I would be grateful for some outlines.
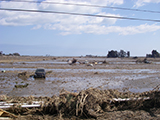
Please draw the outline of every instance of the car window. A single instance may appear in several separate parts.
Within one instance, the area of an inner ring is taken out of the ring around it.
[[[37,69],[36,72],[45,72],[45,70],[43,69]]]

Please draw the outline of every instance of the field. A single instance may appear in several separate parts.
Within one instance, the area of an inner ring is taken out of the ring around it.
[[[144,100],[141,103],[137,109],[135,109],[135,103],[132,107],[128,107],[127,103],[123,104],[120,108],[119,104],[113,109],[111,106],[108,110],[103,104],[106,103],[106,99],[116,98],[141,97],[141,96],[146,97],[150,95],[157,94],[157,90],[152,91],[156,86],[158,89],[160,82],[160,58],[148,58],[149,64],[142,62],[144,59],[143,57],[139,58],[116,58],[94,57],[63,57],[41,56],[0,56],[0,95],[3,96],[5,95],[8,101],[11,100],[15,100],[30,99],[31,95],[36,101],[40,98],[45,101],[49,99],[45,106],[48,106],[48,102],[56,104],[52,99],[58,98],[62,103],[62,98],[67,101],[68,99],[68,94],[72,96],[69,97],[74,104],[80,105],[83,103],[82,107],[85,106],[85,110],[76,107],[75,111],[78,110],[78,116],[76,112],[67,113],[67,109],[71,110],[75,108],[70,104],[66,102],[62,109],[52,111],[55,116],[51,115],[46,111],[50,108],[45,107],[46,109],[43,108],[43,115],[39,115],[32,111],[32,112],[26,115],[31,117],[26,117],[23,112],[15,112],[15,110],[9,110],[16,114],[21,114],[22,119],[32,119],[34,113],[36,116],[36,118],[44,119],[43,116],[47,119],[80,119],[84,118],[93,119],[133,119],[159,119],[160,115],[158,106],[155,109],[155,105],[159,104],[157,102],[149,101],[155,104],[149,107],[142,109],[142,105],[145,106],[146,104]],[[34,73],[37,68],[45,68],[46,72],[46,79],[34,79],[33,77]],[[97,111],[96,104],[90,104],[94,103],[92,99],[93,95],[101,109],[95,114],[90,114],[90,110]],[[74,58],[78,61],[74,64],[70,64],[66,61]],[[26,75],[17,75],[26,71]],[[91,105],[87,110],[87,104]],[[77,100],[82,101],[78,104],[77,104]],[[67,105],[72,107],[67,108]],[[86,101],[82,102],[86,99]],[[104,101],[101,103],[100,101]]]

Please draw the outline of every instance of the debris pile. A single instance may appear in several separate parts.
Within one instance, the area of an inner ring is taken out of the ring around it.
[[[26,76],[27,72],[20,72],[22,73],[18,73],[18,77],[25,76]]]
[[[30,84],[27,83],[23,84],[25,83],[21,84],[23,83],[16,85],[15,84],[15,88],[24,88],[28,86]]]
[[[79,94],[75,93],[71,93],[67,91],[64,91],[60,93],[59,97],[55,96],[49,99],[48,100],[44,105],[43,110],[44,113],[53,114],[62,114],[65,116],[75,116],[87,118],[92,117],[92,118],[96,118],[105,112],[108,112],[120,110],[129,110],[127,109],[136,110],[142,109],[144,110],[159,106],[160,102],[159,97],[160,99],[160,93],[159,91],[145,92],[140,94],[140,93],[134,94],[136,93],[126,92],[120,92],[117,90],[102,90],[90,88],[89,89],[81,91]]]
[[[28,76],[26,71],[20,73],[18,73],[18,77],[24,80],[25,80],[30,76]]]
[[[136,60],[136,63],[142,63],[151,64],[151,62],[146,59],[148,58],[146,58],[142,60],[140,59]]]
[[[76,64],[77,60],[78,59],[72,58],[74,59],[70,60],[68,58],[67,62],[71,65]]]
[[[117,90],[101,90],[94,88],[90,88],[77,93],[72,93],[65,90],[61,91],[59,96],[45,97],[41,97],[35,98],[37,97],[21,97],[15,98],[9,97],[5,98],[5,102],[7,98],[7,101],[9,102],[16,103],[6,111],[16,114],[25,115],[29,114],[36,115],[51,115],[65,117],[74,116],[84,118],[96,118],[101,115],[105,112],[110,112],[120,110],[146,110],[146,111],[152,108],[159,108],[160,104],[160,92],[156,90],[157,91],[153,91],[141,93],[121,92]],[[38,101],[39,105],[38,107],[30,108],[25,108],[18,104],[19,103],[23,103],[27,102],[28,104],[33,105],[33,101]],[[3,101],[3,99],[0,100]],[[39,102],[42,101],[44,102]]]

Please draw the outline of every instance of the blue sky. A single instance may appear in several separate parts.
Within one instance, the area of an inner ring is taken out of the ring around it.
[[[115,50],[119,51],[121,50],[130,51],[131,56],[144,56],[150,53],[154,49],[160,52],[160,23],[156,22],[138,21],[115,19],[93,17],[79,16],[56,14],[36,13],[22,12],[8,11],[0,10],[0,50],[7,54],[17,52],[23,55],[44,55],[48,54],[54,56],[73,56],[88,55],[88,54],[104,56],[111,50]],[[45,0],[38,4],[34,3],[24,2],[10,2],[0,1],[0,8],[34,9],[39,10],[45,10],[65,12],[72,12],[99,15],[106,15],[123,17],[127,17],[147,19],[155,19],[160,20],[160,13],[139,12],[133,11],[128,11],[115,9],[90,7],[86,7],[70,5],[54,4],[47,4],[42,2],[58,2],[67,3],[65,2],[80,4],[101,5],[105,6],[120,7],[145,10],[160,11],[160,0]]]

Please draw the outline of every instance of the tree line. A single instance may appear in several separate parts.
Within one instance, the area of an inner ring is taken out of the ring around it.
[[[20,56],[20,54],[18,53],[12,53],[6,54],[2,52],[4,51],[0,51],[0,56],[4,55],[9,56]]]
[[[126,57],[130,57],[130,51],[127,51],[127,52],[123,50],[120,50],[119,52],[115,50],[110,50],[112,51],[108,51],[107,57],[110,58],[115,58],[119,57],[123,58]]]
[[[152,50],[151,54],[146,54],[146,57],[151,58],[159,58],[160,57],[160,53],[156,50]]]
[[[119,57],[122,58],[126,57],[130,57],[130,51],[127,51],[127,52],[123,50],[120,50],[119,52],[115,50],[110,50],[112,51],[108,51],[107,57],[110,58],[115,58]],[[160,53],[156,50],[152,50],[151,54],[146,54],[146,57],[149,58],[159,58],[160,57]]]
[[[119,52],[115,50],[110,50],[112,51],[108,51],[107,57],[110,58],[115,58],[119,57],[122,58],[126,57],[130,57],[130,51],[128,51],[120,50]],[[152,50],[151,54],[146,54],[146,57],[149,58],[159,58],[160,57],[160,53],[156,50]],[[0,56],[4,55],[9,56],[20,56],[20,54],[18,53],[12,53],[6,54],[2,52],[4,51],[0,51]]]

